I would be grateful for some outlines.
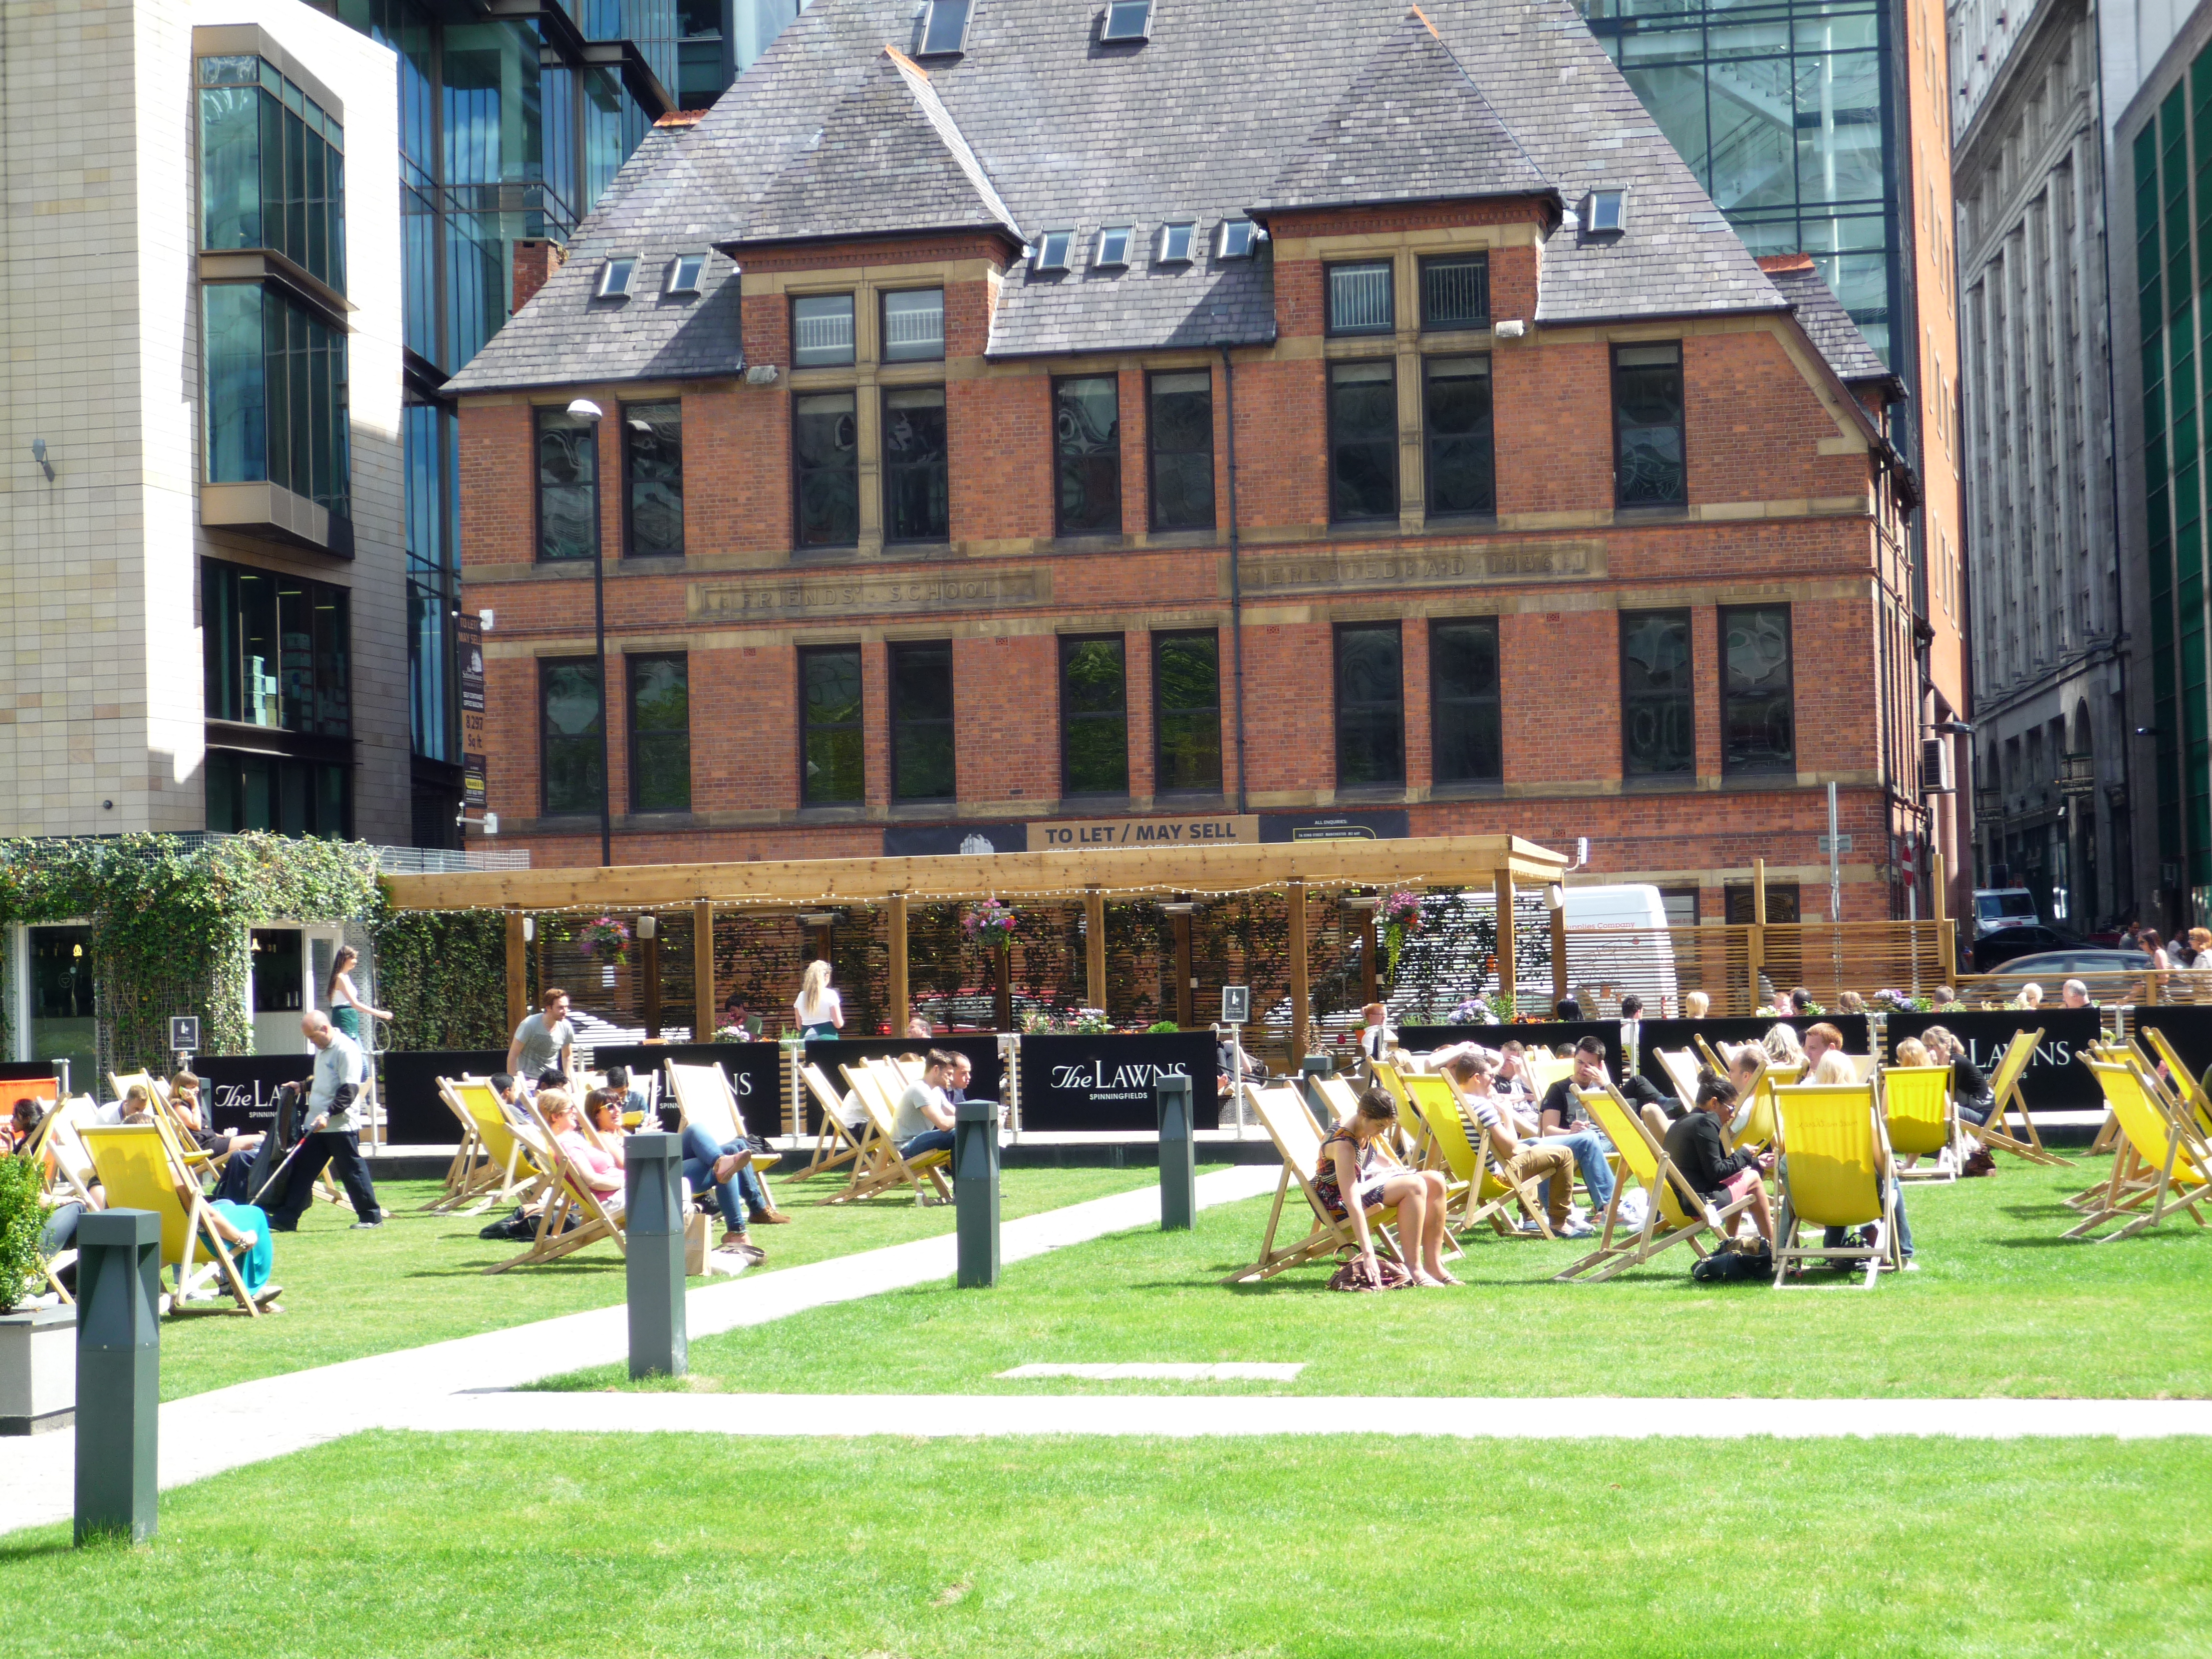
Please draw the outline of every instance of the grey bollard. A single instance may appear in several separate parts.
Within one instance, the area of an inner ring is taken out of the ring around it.
[[[78,1224],[77,1394],[76,1415],[75,1539],[80,1545],[96,1536],[126,1534],[133,1544],[152,1538],[157,1528],[161,1219],[153,1211],[116,1210],[84,1213]]]
[[[952,1161],[957,1213],[957,1284],[959,1288],[988,1288],[997,1285],[1000,1267],[999,1107],[994,1102],[961,1102],[957,1107]]]
[[[1191,1230],[1195,1212],[1194,1135],[1192,1112],[1193,1094],[1191,1080],[1186,1076],[1163,1075],[1156,1078],[1156,1111],[1158,1121],[1161,1230]]]
[[[685,1236],[680,1136],[664,1133],[640,1133],[624,1142],[628,1328],[630,1375],[634,1379],[656,1374],[679,1377],[688,1371],[684,1261]]]

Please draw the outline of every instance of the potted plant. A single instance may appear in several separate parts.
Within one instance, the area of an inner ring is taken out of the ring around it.
[[[1409,935],[1421,930],[1420,895],[1409,890],[1390,893],[1381,903],[1379,919],[1381,923],[1384,957],[1383,986],[1386,991],[1395,988],[1403,948]]]
[[[74,1419],[76,1310],[67,1305],[23,1310],[21,1304],[36,1286],[40,1260],[39,1238],[49,1211],[43,1200],[39,1169],[27,1158],[0,1158],[0,1435],[21,1435],[66,1426]]]
[[[981,904],[969,907],[961,916],[960,924],[970,940],[987,941],[992,951],[994,970],[994,1018],[996,1028],[1002,1031],[1014,1029],[1008,945],[1019,922],[1017,912],[992,896]]]

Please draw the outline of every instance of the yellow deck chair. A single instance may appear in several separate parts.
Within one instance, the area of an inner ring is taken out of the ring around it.
[[[1283,1165],[1257,1261],[1226,1278],[1222,1283],[1232,1285],[1263,1280],[1298,1265],[1332,1258],[1340,1248],[1357,1247],[1358,1240],[1349,1218],[1337,1218],[1322,1204],[1314,1185],[1323,1140],[1294,1089],[1287,1085],[1266,1088],[1246,1085],[1246,1100],[1273,1143]],[[1275,1242],[1287,1195],[1294,1182],[1305,1196],[1314,1221],[1310,1231],[1297,1243],[1279,1248]],[[1406,1259],[1392,1229],[1397,1217],[1395,1207],[1369,1206],[1364,1212],[1376,1249]]]
[[[1526,1054],[1524,1062],[1528,1073],[1530,1091],[1540,1099],[1558,1081],[1572,1074],[1573,1060],[1533,1049]]]
[[[2128,1145],[2115,1159],[2104,1203],[2062,1237],[2078,1240],[2099,1226],[2125,1218],[2124,1224],[2096,1242],[2114,1242],[2157,1224],[2175,1210],[2186,1210],[2201,1227],[2206,1224],[2200,1207],[2212,1172],[2212,1145],[2191,1114],[2175,1111],[2159,1097],[2139,1067],[2084,1059],[2103,1091]],[[2126,1149],[2158,1173],[2154,1182],[2130,1182],[2123,1176]]]
[[[818,1063],[808,1062],[800,1066],[800,1079],[819,1109],[823,1119],[808,1164],[786,1179],[798,1182],[851,1164],[860,1157],[865,1128],[848,1127],[839,1115],[843,1109],[843,1099]]]
[[[1707,1252],[1699,1239],[1707,1235],[1716,1248],[1728,1242],[1735,1222],[1753,1200],[1742,1198],[1721,1209],[1708,1204],[1696,1194],[1637,1112],[1609,1082],[1598,1089],[1579,1091],[1585,1109],[1613,1144],[1618,1158],[1615,1194],[1607,1206],[1597,1248],[1554,1277],[1557,1282],[1599,1283],[1649,1260],[1676,1243],[1687,1243],[1693,1255],[1702,1258]],[[1631,1177],[1647,1193],[1646,1215],[1641,1227],[1631,1231],[1618,1219],[1620,1200]]]
[[[2040,1027],[2033,1031],[2017,1030],[1990,1078],[1993,1105],[1987,1121],[1980,1126],[1962,1118],[1963,1127],[1993,1152],[2001,1149],[2033,1163],[2063,1167],[2067,1160],[2049,1152],[2042,1144],[2021,1093],[2021,1081],[2045,1034]],[[2020,1113],[2021,1133],[2014,1134],[2008,1120],[2014,1109]]]
[[[494,1159],[477,1126],[476,1116],[460,1102],[460,1090],[481,1090],[485,1097],[485,1110],[495,1115],[498,1111],[495,1097],[485,1079],[465,1077],[459,1079],[438,1079],[435,1085],[439,1099],[454,1118],[461,1139],[449,1164],[441,1194],[419,1207],[423,1213],[453,1213],[479,1200],[466,1213],[473,1213],[496,1200],[486,1195],[501,1188],[503,1171],[501,1161]]]
[[[1414,1075],[1405,1079],[1410,1091],[1420,1095],[1425,1120],[1431,1133],[1436,1165],[1448,1176],[1447,1223],[1462,1231],[1488,1222],[1500,1236],[1514,1238],[1552,1237],[1542,1211],[1532,1192],[1524,1194],[1504,1181],[1491,1148],[1491,1132],[1486,1125],[1475,1124],[1480,1133],[1471,1139],[1469,1118],[1454,1085],[1443,1076]],[[1537,1223],[1537,1232],[1526,1233],[1508,1217],[1515,1208]],[[1450,1221],[1454,1204],[1460,1209],[1456,1224]]]
[[[1863,1260],[1866,1264],[1863,1287],[1872,1289],[1883,1265],[1899,1266],[1892,1184],[1882,1178],[1887,1144],[1871,1085],[1794,1085],[1777,1090],[1782,1206],[1776,1230],[1776,1285],[1783,1287],[1790,1268],[1814,1258]],[[1879,1222],[1881,1237],[1877,1245],[1801,1245],[1797,1239],[1801,1227],[1859,1227]]]
[[[2176,1097],[2188,1107],[2202,1132],[2212,1137],[2212,1095],[2209,1095],[2201,1079],[2192,1073],[2160,1029],[2148,1027],[2142,1035],[2154,1056],[2166,1066]]]
[[[1886,1133],[1893,1152],[1903,1157],[1936,1158],[1954,1148],[1957,1134],[1957,1121],[1951,1093],[1952,1073],[1949,1066],[1884,1066],[1879,1072]],[[1925,1169],[1897,1169],[1898,1178],[1948,1182],[1957,1180],[1956,1167],[1946,1170],[1938,1163]]]
[[[160,1264],[173,1271],[175,1289],[169,1300],[169,1312],[182,1310],[190,1296],[211,1281],[228,1291],[238,1309],[251,1318],[259,1312],[229,1254],[221,1247],[208,1220],[211,1209],[164,1121],[138,1125],[93,1125],[79,1132],[95,1167],[110,1209],[142,1209],[155,1212],[161,1219]],[[264,1301],[276,1294],[273,1286],[264,1288]]]
[[[895,1132],[896,1097],[884,1095],[884,1074],[864,1061],[839,1067],[867,1115],[867,1124],[848,1184],[827,1200],[833,1205],[850,1202],[910,1186],[917,1205],[934,1201],[951,1202],[951,1194],[943,1173],[951,1163],[950,1151],[938,1150],[908,1158],[900,1152]]]
[[[440,1079],[439,1090],[449,1108],[470,1121],[483,1152],[488,1177],[479,1188],[477,1201],[453,1213],[474,1214],[503,1203],[514,1202],[528,1207],[544,1194],[556,1164],[542,1127],[514,1123],[507,1115],[488,1081],[465,1079],[458,1082]]]
[[[533,1130],[549,1150],[552,1162],[547,1200],[538,1213],[536,1231],[530,1246],[517,1256],[482,1270],[488,1275],[501,1273],[518,1267],[558,1261],[603,1240],[612,1239],[619,1253],[626,1256],[625,1217],[621,1199],[601,1200],[567,1152],[557,1141],[534,1101],[526,1102]],[[572,1212],[578,1224],[566,1225]]]

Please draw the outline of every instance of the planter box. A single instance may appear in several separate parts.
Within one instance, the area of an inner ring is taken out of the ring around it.
[[[35,1434],[72,1425],[76,1391],[76,1310],[65,1305],[0,1316],[0,1436]]]

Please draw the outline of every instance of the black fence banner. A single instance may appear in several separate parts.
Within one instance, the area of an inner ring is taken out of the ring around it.
[[[2192,1073],[2201,1079],[2212,1062],[2212,1006],[2142,1005],[2130,1009],[2129,1030],[2137,1034],[2154,1028],[2159,1030]],[[2155,1053],[2145,1041],[2142,1046],[2155,1058]]]
[[[1218,1051],[1210,1031],[1163,1033],[1025,1036],[1021,1039],[1022,1125],[1024,1131],[1156,1131],[1155,1085],[1162,1075],[1190,1079],[1194,1127],[1219,1127]]]
[[[1702,1019],[1644,1019],[1638,1024],[1638,1073],[1663,1091],[1672,1096],[1675,1086],[1656,1058],[1657,1050],[1695,1049],[1692,1034],[1701,1035],[1718,1052],[1723,1043],[1732,1047],[1761,1040],[1778,1024],[1791,1026],[1802,1041],[1804,1031],[1813,1024],[1824,1023],[1834,1026],[1842,1036],[1846,1053],[1863,1055],[1871,1052],[1870,1019],[1866,1014],[1823,1014],[1802,1017],[1729,1017]]]
[[[1934,1026],[1943,1025],[1966,1045],[1970,1056],[1985,1076],[1992,1076],[2007,1047],[2018,1031],[2042,1030],[2043,1036],[2021,1083],[2021,1097],[2031,1111],[2087,1109],[2101,1106],[2104,1098],[2093,1074],[2075,1057],[2102,1036],[2102,1014],[2095,1007],[2077,1010],[2047,1006],[2038,1010],[1978,1011],[1950,1010],[1941,1012],[1894,1012],[1887,1017],[1886,1055],[1893,1060],[1896,1043]]]
[[[1561,1045],[1576,1045],[1583,1036],[1595,1036],[1605,1046],[1608,1074],[1618,1080],[1623,1074],[1623,1032],[1620,1020],[1556,1021],[1501,1024],[1407,1025],[1399,1029],[1399,1045],[1410,1053],[1424,1053],[1470,1041],[1492,1050],[1501,1049],[1506,1041],[1517,1041],[1528,1048],[1554,1052]]]
[[[611,1066],[623,1066],[631,1073],[634,1086],[642,1088],[645,1076],[654,1073],[662,1079],[662,1101],[672,1100],[665,1089],[665,1061],[698,1066],[721,1065],[729,1076],[748,1132],[765,1137],[781,1135],[786,1127],[780,1045],[773,1042],[739,1043],[637,1044],[594,1046],[591,1068],[603,1073]]]
[[[916,1038],[880,1038],[818,1041],[805,1044],[804,1061],[819,1066],[841,1097],[849,1087],[838,1068],[841,1064],[857,1064],[860,1060],[923,1054],[932,1048],[965,1054],[970,1061],[974,1073],[965,1092],[969,1099],[1003,1101],[1004,1067],[997,1034],[945,1035],[925,1040]],[[818,1134],[822,1121],[819,1104],[810,1091],[802,1091],[806,1136]]]
[[[457,1079],[464,1076],[489,1077],[506,1069],[506,1049],[471,1051],[390,1050],[379,1056],[381,1071],[380,1086],[386,1121],[386,1142],[392,1146],[441,1146],[457,1143],[461,1134],[459,1124],[437,1092],[439,1078]]]
[[[233,1056],[196,1055],[191,1069],[202,1081],[201,1097],[209,1111],[209,1121],[216,1130],[232,1134],[274,1129],[278,1089],[286,1082],[306,1083],[312,1074],[314,1055],[303,1053],[292,1054]],[[438,1139],[454,1140],[458,1135],[449,1133]]]

